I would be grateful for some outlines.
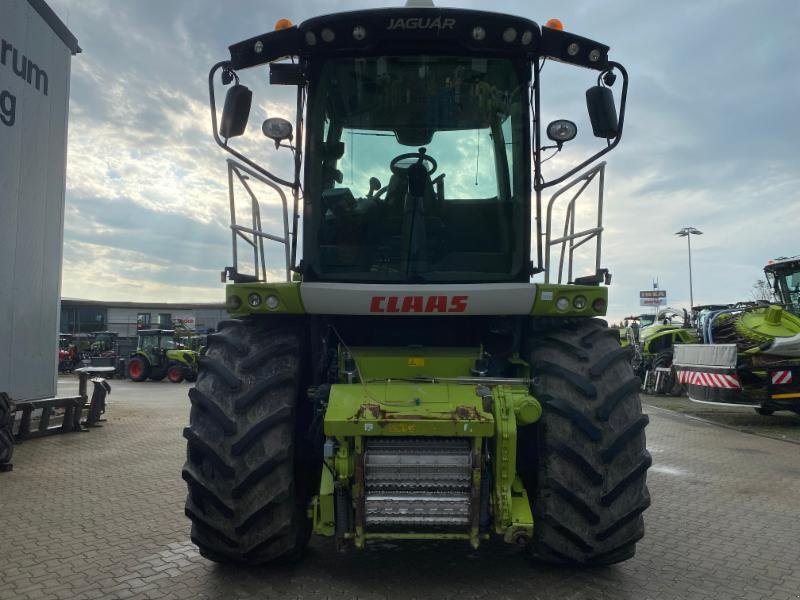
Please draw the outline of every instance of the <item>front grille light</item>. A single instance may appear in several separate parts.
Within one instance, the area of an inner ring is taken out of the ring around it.
[[[248,303],[251,307],[255,308],[261,305],[262,301],[261,296],[257,293],[253,292],[248,295]]]

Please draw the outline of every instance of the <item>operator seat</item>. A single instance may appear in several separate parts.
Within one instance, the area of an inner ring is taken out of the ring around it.
[[[430,263],[438,262],[443,255],[444,226],[430,175],[423,163],[419,162],[411,165],[402,175],[407,182],[403,201],[401,233],[402,251],[403,260],[407,260],[406,270],[423,272],[430,269]]]
[[[401,217],[411,194],[409,188],[409,169],[399,173],[393,173],[387,186],[386,203],[390,216]],[[425,216],[431,217],[440,215],[440,200],[437,196],[430,176],[424,168],[417,173],[416,187],[422,188],[423,209]],[[419,192],[419,188],[413,191]]]

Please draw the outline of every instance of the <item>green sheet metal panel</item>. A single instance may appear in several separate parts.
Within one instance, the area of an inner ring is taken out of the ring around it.
[[[494,420],[491,413],[483,410],[483,399],[476,394],[476,385],[416,383],[388,381],[379,383],[355,384],[338,384],[332,386],[325,418],[324,431],[327,436],[433,436],[460,437],[488,437],[494,434]]]
[[[374,379],[395,379],[425,377],[449,377],[470,376],[476,360],[480,357],[480,348],[446,347],[353,347],[349,348],[358,366],[361,376],[367,381]]]

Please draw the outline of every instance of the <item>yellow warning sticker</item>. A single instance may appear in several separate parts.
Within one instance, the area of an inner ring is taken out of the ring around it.
[[[425,367],[425,357],[408,357],[407,367]]]
[[[390,423],[386,425],[385,430],[386,432],[397,433],[412,434],[416,433],[416,423]]]

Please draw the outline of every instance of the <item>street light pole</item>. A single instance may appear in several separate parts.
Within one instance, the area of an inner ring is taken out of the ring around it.
[[[684,227],[674,235],[687,238],[689,265],[690,310],[694,307],[693,297],[692,265],[691,250],[691,235],[702,235],[702,232],[693,227]]]

